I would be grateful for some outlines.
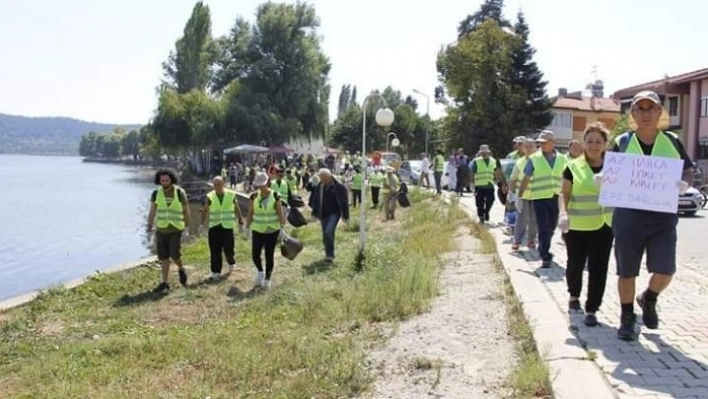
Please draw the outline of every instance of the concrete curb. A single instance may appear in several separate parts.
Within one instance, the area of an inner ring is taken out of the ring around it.
[[[569,329],[570,323],[553,299],[542,281],[533,273],[528,271],[528,262],[512,257],[503,247],[506,237],[499,228],[489,230],[496,242],[498,258],[503,265],[532,330],[537,347],[543,358],[548,364],[554,399],[614,399],[619,398],[596,363],[588,358],[588,354],[578,339]],[[464,203],[467,199],[463,198],[460,202],[461,207],[473,221],[477,220],[476,210]],[[497,205],[494,220],[504,217]]]
[[[19,296],[2,301],[0,301],[0,312],[25,304],[33,300],[45,290],[38,290]],[[145,264],[151,262],[157,261],[156,256],[149,256],[136,261],[129,262],[117,265],[100,271],[100,273],[106,274],[110,274],[119,272],[134,268]],[[84,277],[72,280],[59,285],[60,286],[66,289],[74,288],[87,282],[95,273]]]

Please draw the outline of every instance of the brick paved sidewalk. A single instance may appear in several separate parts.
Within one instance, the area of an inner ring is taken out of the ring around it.
[[[537,252],[522,247],[519,253],[511,252],[511,240],[499,222],[503,219],[503,207],[496,203],[492,212],[490,228],[496,238],[499,252],[507,262],[513,262],[512,268],[537,276],[544,284],[554,301],[558,311],[562,313],[567,321],[569,328],[588,351],[588,357],[593,359],[619,398],[708,398],[708,268],[702,273],[695,270],[682,270],[679,253],[679,271],[667,291],[659,297],[658,310],[661,321],[659,330],[649,330],[641,326],[641,317],[638,313],[638,326],[642,327],[637,341],[629,342],[619,341],[616,336],[620,310],[615,273],[614,254],[611,259],[610,270],[606,291],[601,311],[597,314],[600,326],[590,328],[584,325],[582,312],[569,313],[567,305],[568,297],[565,279],[566,251],[558,231],[554,238],[552,248],[556,262],[550,269],[541,269]],[[637,282],[637,293],[646,288],[647,276],[645,268]],[[461,199],[461,205],[474,210],[474,199],[468,196]],[[584,303],[587,284],[587,274],[585,272],[581,302]],[[708,259],[708,246],[705,252]]]

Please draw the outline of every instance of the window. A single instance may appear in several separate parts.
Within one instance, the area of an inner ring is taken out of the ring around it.
[[[701,142],[700,144],[699,142],[697,153],[698,157],[696,158],[703,160],[708,159],[708,142]]]
[[[678,101],[678,97],[670,97],[668,100],[668,107],[669,115],[672,116],[677,116],[678,114],[678,107],[679,103]]]
[[[700,116],[703,117],[708,117],[708,97],[703,97],[701,100],[701,111]]]
[[[564,112],[553,112],[553,120],[551,126],[554,128],[568,128],[568,129],[572,128],[573,119],[572,117],[572,113]]]

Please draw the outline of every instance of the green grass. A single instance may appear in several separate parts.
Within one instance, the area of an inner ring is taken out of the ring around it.
[[[510,371],[506,384],[510,391],[510,397],[519,399],[534,398],[552,398],[549,369],[537,347],[532,328],[525,316],[522,305],[518,298],[502,264],[496,255],[494,261],[499,272],[503,277],[503,286],[505,299],[507,306],[507,321],[510,335],[514,338],[517,360],[514,369]],[[471,234],[481,241],[480,252],[487,254],[497,253],[497,246],[494,238],[490,232],[477,223],[471,223]]]
[[[304,242],[305,249],[294,262],[277,255],[273,289],[267,292],[252,290],[253,270],[248,243],[238,239],[237,263],[242,268],[217,284],[202,283],[209,274],[207,248],[203,240],[186,247],[184,257],[190,269],[190,288],[175,288],[167,297],[145,294],[158,282],[159,270],[154,263],[116,274],[96,274],[88,283],[71,290],[51,289],[27,305],[0,314],[0,397],[7,398],[207,398],[332,398],[356,396],[367,392],[376,374],[367,361],[367,347],[384,337],[378,323],[402,320],[425,311],[438,291],[439,255],[454,249],[452,237],[464,217],[460,210],[418,193],[411,193],[413,207],[399,211],[395,222],[382,222],[383,213],[369,212],[370,227],[366,258],[358,265],[355,259],[358,242],[354,217],[349,227],[340,227],[337,234],[338,259],[332,266],[322,262],[319,225],[313,223],[292,233]],[[174,270],[171,274],[173,288],[178,286]]]

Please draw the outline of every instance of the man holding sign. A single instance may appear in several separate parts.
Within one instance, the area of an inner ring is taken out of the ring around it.
[[[602,174],[596,175],[596,181],[602,181],[600,201],[603,206],[616,206],[613,219],[619,295],[621,306],[621,322],[618,331],[618,339],[630,341],[635,339],[636,316],[634,312],[635,279],[639,274],[642,257],[646,252],[647,269],[651,276],[647,289],[635,298],[641,310],[644,324],[649,330],[658,328],[659,321],[656,309],[657,297],[669,284],[676,269],[677,209],[668,199],[677,200],[678,194],[687,191],[693,179],[693,164],[675,133],[662,131],[668,127],[669,118],[658,95],[651,91],[644,91],[635,95],[632,101],[629,122],[632,131],[620,135],[614,139],[612,151],[623,154],[607,154]],[[625,191],[611,189],[621,184],[625,186]]]

